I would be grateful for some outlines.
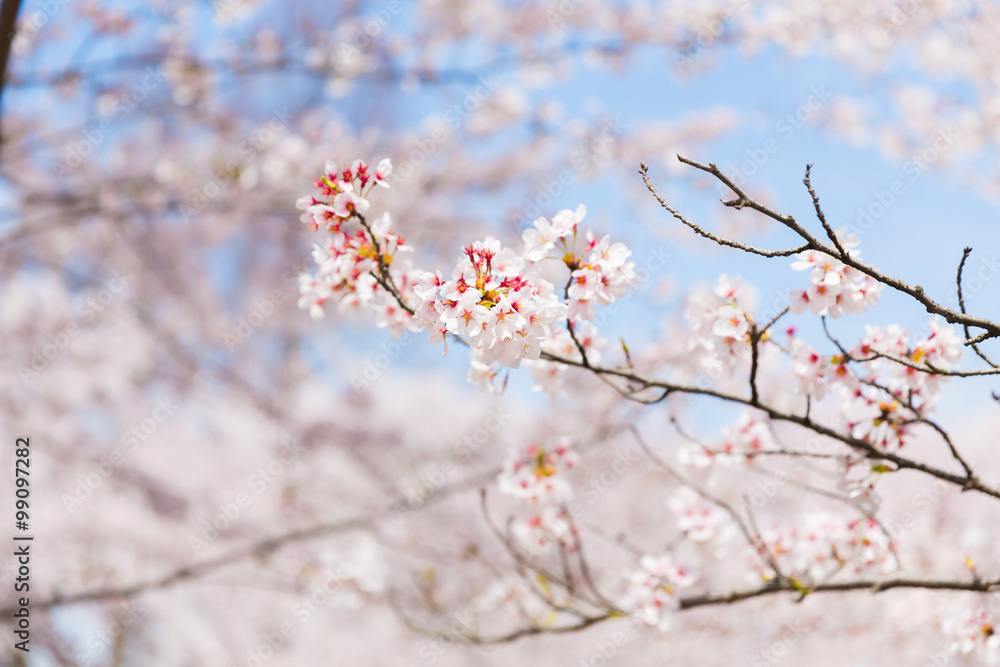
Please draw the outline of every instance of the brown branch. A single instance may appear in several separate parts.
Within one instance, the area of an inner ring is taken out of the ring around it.
[[[757,384],[757,376],[759,364],[759,350],[758,348],[761,334],[758,330],[756,324],[752,324],[749,332],[751,349],[751,365],[749,377],[749,384],[751,393],[750,404],[754,406],[759,405],[759,394]]]
[[[787,413],[762,403],[753,404],[749,398],[726,393],[709,388],[701,388],[642,377],[631,371],[592,365],[587,369],[595,373],[624,379],[636,383],[642,388],[637,391],[653,388],[663,389],[667,393],[681,393],[706,396],[759,409],[767,414],[772,420],[783,421],[796,424],[814,432],[839,441],[874,458],[892,462],[900,469],[906,469],[924,473],[968,490],[974,490],[996,498],[1000,498],[1000,489],[985,484],[978,479],[956,474],[919,461],[912,460],[893,452],[880,450],[871,443],[815,422],[809,417]],[[547,353],[542,353],[542,359],[584,369],[582,363]]]
[[[961,312],[965,314],[966,310],[964,301],[962,283],[963,270],[966,262],[972,251],[972,247],[966,247],[963,251],[963,255],[957,270],[957,294]],[[977,355],[994,369],[1000,368],[1000,366],[994,362],[980,350],[977,343],[970,343],[971,347]],[[966,339],[969,340],[971,336],[968,325],[963,324],[963,328]]]
[[[940,315],[950,323],[972,326],[983,330],[982,334],[965,342],[967,346],[987,339],[1000,337],[1000,324],[984,318],[975,317],[943,306],[927,296],[921,286],[912,286],[899,279],[885,273],[873,266],[864,263],[848,254],[840,256],[836,248],[826,245],[807,230],[791,216],[780,213],[755,200],[718,169],[714,163],[705,164],[677,155],[679,161],[714,176],[732,190],[737,196],[736,200],[724,201],[725,205],[738,209],[751,208],[777,221],[799,235],[807,243],[801,249],[812,249],[840,259],[843,263],[869,276],[883,284],[912,297],[930,313]],[[699,232],[721,244],[751,252],[755,250],[724,238]],[[674,215],[697,232],[697,225],[686,221],[678,213]],[[673,212],[664,202],[664,207]]]
[[[372,271],[371,274],[382,287],[394,297],[398,304],[412,316],[415,314],[415,310],[407,304],[395,284],[390,273],[388,263],[382,253],[379,240],[364,216],[356,212],[352,212],[352,215],[357,218],[371,239],[376,256],[379,268],[379,275]]]
[[[941,426],[931,419],[925,417],[921,417],[911,422],[926,424],[938,432],[938,433],[946,443],[953,457],[958,461],[965,471],[971,482],[977,479],[971,467],[963,457],[961,456],[949,435]]]
[[[989,593],[1000,591],[1000,576],[989,579],[959,580],[927,579],[906,577],[860,579],[837,582],[822,582],[811,587],[803,594],[824,593],[841,593],[866,590],[873,594],[896,589],[914,589]],[[702,607],[727,605],[780,593],[794,593],[800,600],[803,595],[800,582],[798,588],[792,583],[781,583],[774,580],[760,587],[732,591],[724,594],[708,593],[678,598],[678,606],[681,611]],[[545,633],[564,633],[575,632],[605,621],[622,618],[619,612],[610,612],[604,615],[588,618],[581,622],[570,626],[545,628],[535,626],[521,629],[508,634],[486,639],[481,637],[462,636],[467,642],[475,644],[494,644],[507,643],[529,636]]]
[[[10,54],[15,33],[16,22],[22,0],[3,0],[0,10],[0,97],[9,77],[8,72]]]
[[[584,367],[590,368],[590,363],[587,356],[586,349],[577,337],[574,325],[571,319],[567,316],[566,323],[568,331],[581,356]],[[568,302],[569,296],[568,292],[573,280],[572,271],[564,288],[564,297]]]
[[[639,171],[648,190],[657,200],[663,208],[669,212],[678,220],[698,234],[719,244],[766,257],[776,257],[791,256],[808,249],[808,244],[798,247],[785,250],[764,250],[736,241],[724,238],[706,230],[685,218],[681,213],[669,205],[661,196],[650,182],[647,174],[648,166],[641,162]]]
[[[806,245],[802,246],[802,250],[822,246],[821,242],[804,228],[793,216],[782,214],[755,200],[717,168],[713,162],[705,165],[677,154],[678,160],[714,176],[733,191],[737,195],[737,199],[723,202],[727,206],[738,209],[749,207],[779,222],[793,231],[806,241]]]
[[[575,540],[577,558],[583,579],[594,594],[597,599],[609,609],[616,609],[618,606],[608,599],[600,590],[596,584],[591,572],[588,561],[585,556],[581,537],[571,513],[567,511],[566,513],[570,528]]]
[[[809,589],[809,593],[832,592],[846,592],[860,590],[867,590],[874,593],[895,589],[912,589],[993,592],[1000,590],[1000,577],[987,580],[978,580],[966,581],[908,578],[865,579],[839,582],[829,582],[817,585]],[[681,599],[679,603],[681,610],[705,606],[728,604],[781,592],[797,592],[795,588],[788,586],[777,586],[773,585],[733,592],[726,594],[705,594]]]
[[[669,464],[651,450],[634,425],[631,430],[640,447],[650,459],[667,472],[679,483],[690,488],[707,500],[721,508],[727,513],[737,526],[750,547],[757,553],[765,564],[770,567],[779,581],[787,581],[770,549],[769,550],[751,518],[745,522],[742,516],[726,502],[713,495],[678,472]],[[748,510],[751,505],[747,504]]]
[[[760,332],[760,336],[763,337],[777,322],[779,320],[790,311],[790,306],[786,306],[783,310],[773,317],[765,326],[761,328]]]
[[[812,187],[810,178],[812,165],[811,163],[806,166],[805,176],[803,181],[812,199],[815,211],[829,239],[832,241],[838,252],[840,257],[846,256],[848,254],[837,237],[834,231],[827,221],[821,208],[818,196]]]

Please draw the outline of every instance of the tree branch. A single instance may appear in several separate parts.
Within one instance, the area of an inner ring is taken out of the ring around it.
[[[975,317],[943,306],[927,296],[921,286],[912,286],[871,266],[860,261],[848,254],[841,255],[836,249],[825,244],[807,230],[791,216],[780,213],[755,200],[718,169],[714,163],[705,164],[677,155],[679,161],[714,176],[728,187],[737,195],[737,199],[723,202],[725,205],[738,209],[749,207],[777,221],[800,236],[806,243],[801,249],[811,249],[837,258],[845,264],[896,290],[908,295],[924,306],[927,312],[940,315],[949,323],[973,326],[984,330],[982,334],[965,342],[969,345],[1000,336],[1000,324],[984,318]],[[759,254],[763,253],[724,238],[709,234],[701,230],[701,234],[721,244]],[[682,218],[678,212],[673,215],[698,232],[700,228]],[[673,213],[673,209],[661,201],[663,206]]]

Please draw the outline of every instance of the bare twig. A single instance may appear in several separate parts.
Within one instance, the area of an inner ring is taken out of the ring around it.
[[[688,479],[651,450],[636,428],[632,426],[631,431],[640,446],[650,459],[667,472],[677,481],[683,485],[689,487],[701,496],[724,510],[731,518],[745,538],[748,544],[772,570],[780,581],[786,581],[776,560],[764,541],[752,520],[746,520],[726,502],[709,493],[699,485]]]
[[[848,254],[842,245],[831,226],[829,225],[821,208],[818,196],[812,187],[810,178],[812,165],[811,163],[806,166],[805,176],[803,181],[812,199],[817,216],[827,234],[828,238],[832,241],[838,252],[840,257],[846,256]]]
[[[940,315],[949,323],[968,325],[984,330],[982,334],[965,342],[969,345],[1000,336],[1000,324],[984,318],[976,317],[945,307],[927,296],[921,286],[912,286],[899,279],[889,275],[873,266],[864,263],[849,254],[839,255],[837,249],[825,244],[807,230],[791,216],[782,214],[755,200],[724,174],[712,162],[706,165],[679,155],[678,160],[716,177],[736,194],[738,198],[722,203],[735,209],[751,208],[775,220],[794,232],[807,243],[796,251],[810,249],[833,256],[839,256],[840,261],[886,285],[911,297],[921,304],[929,313]],[[756,251],[721,237],[703,235],[721,244],[751,252]],[[676,212],[676,217],[693,229],[698,226],[685,220]],[[754,253],[775,257],[759,251]],[[664,202],[664,207],[673,212]]]
[[[966,313],[963,292],[962,282],[963,270],[966,262],[972,251],[972,247],[966,247],[963,251],[963,255],[958,268],[957,275],[957,293],[960,309],[963,314]],[[979,348],[977,343],[969,343],[974,351],[979,357],[993,368],[996,369],[1000,367],[982,352]],[[966,339],[969,340],[971,336],[968,325],[963,323],[963,328]]]
[[[665,210],[671,213],[674,217],[700,235],[721,245],[730,247],[766,257],[777,257],[790,256],[808,249],[808,245],[801,246],[785,250],[766,250],[753,247],[743,243],[725,238],[712,233],[685,218],[681,213],[669,205],[659,194],[649,180],[647,174],[648,166],[642,162],[639,171],[647,188]]]
[[[1000,499],[1000,489],[984,484],[979,478],[971,480],[966,476],[947,471],[925,463],[905,457],[895,452],[881,450],[871,443],[815,421],[808,416],[794,415],[762,403],[752,404],[749,398],[727,393],[710,388],[689,386],[643,377],[629,371],[593,365],[588,369],[595,373],[621,378],[636,383],[644,389],[657,388],[677,393],[706,396],[759,409],[775,421],[783,421],[796,424],[819,434],[839,441],[877,460],[885,460],[895,464],[897,468],[921,472],[966,489],[971,489]],[[546,353],[541,356],[547,360],[570,366],[583,368],[581,362]]]

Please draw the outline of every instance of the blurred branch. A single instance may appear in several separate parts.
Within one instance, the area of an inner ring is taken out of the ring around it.
[[[0,10],[0,103],[2,103],[2,95],[5,84],[8,78],[8,64],[16,27],[17,18],[22,0],[3,0]],[[0,130],[0,151],[2,151],[2,130]],[[2,118],[2,104],[0,104],[0,118]],[[2,127],[2,120],[0,120],[0,127]]]
[[[800,582],[779,583],[776,579],[763,586],[720,594],[709,593],[678,598],[678,607],[681,611],[700,607],[728,605],[755,598],[768,596],[779,593],[794,593],[799,599],[813,593],[828,593],[862,591],[866,590],[873,594],[895,589],[917,589],[947,591],[994,592],[1000,590],[1000,578],[965,580],[926,579],[906,577],[878,578],[819,583],[803,591]],[[475,636],[459,635],[464,640],[475,645],[508,643],[524,637],[538,634],[575,632],[604,621],[623,618],[620,612],[610,612],[604,616],[587,618],[579,623],[561,627],[544,628],[536,626],[522,628],[505,635],[489,638]],[[409,625],[413,630],[434,636],[444,636],[415,625]]]
[[[22,0],[3,0],[0,10],[0,42],[0,99],[2,99],[3,88],[7,78],[8,63],[15,32],[17,18]]]
[[[89,602],[100,602],[114,599],[134,597],[147,591],[166,588],[210,574],[227,566],[235,564],[255,556],[265,555],[291,543],[312,540],[352,531],[371,529],[374,525],[374,517],[370,515],[361,515],[292,531],[258,541],[219,557],[185,565],[158,577],[127,585],[100,588],[63,595],[58,594],[46,599],[32,601],[32,608],[38,610]],[[436,503],[458,493],[478,487],[488,480],[496,476],[498,470],[491,470],[487,472],[442,488],[432,496],[424,501],[423,507]],[[399,509],[408,508],[408,500],[401,497],[375,514],[380,515],[389,514]],[[0,607],[0,619],[10,618],[16,610],[16,606]]]

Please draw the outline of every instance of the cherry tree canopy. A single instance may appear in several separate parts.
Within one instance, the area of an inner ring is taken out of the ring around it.
[[[0,143],[0,314],[4,428],[2,504],[14,513],[14,438],[31,436],[31,653],[15,650],[18,561],[6,548],[0,559],[2,662],[18,665],[605,664],[1000,664],[999,466],[994,452],[1000,355],[995,221],[1000,137],[999,6],[987,1],[661,1],[657,2],[376,0],[330,4],[244,0],[134,3],[3,2],[0,24],[10,23]]]

